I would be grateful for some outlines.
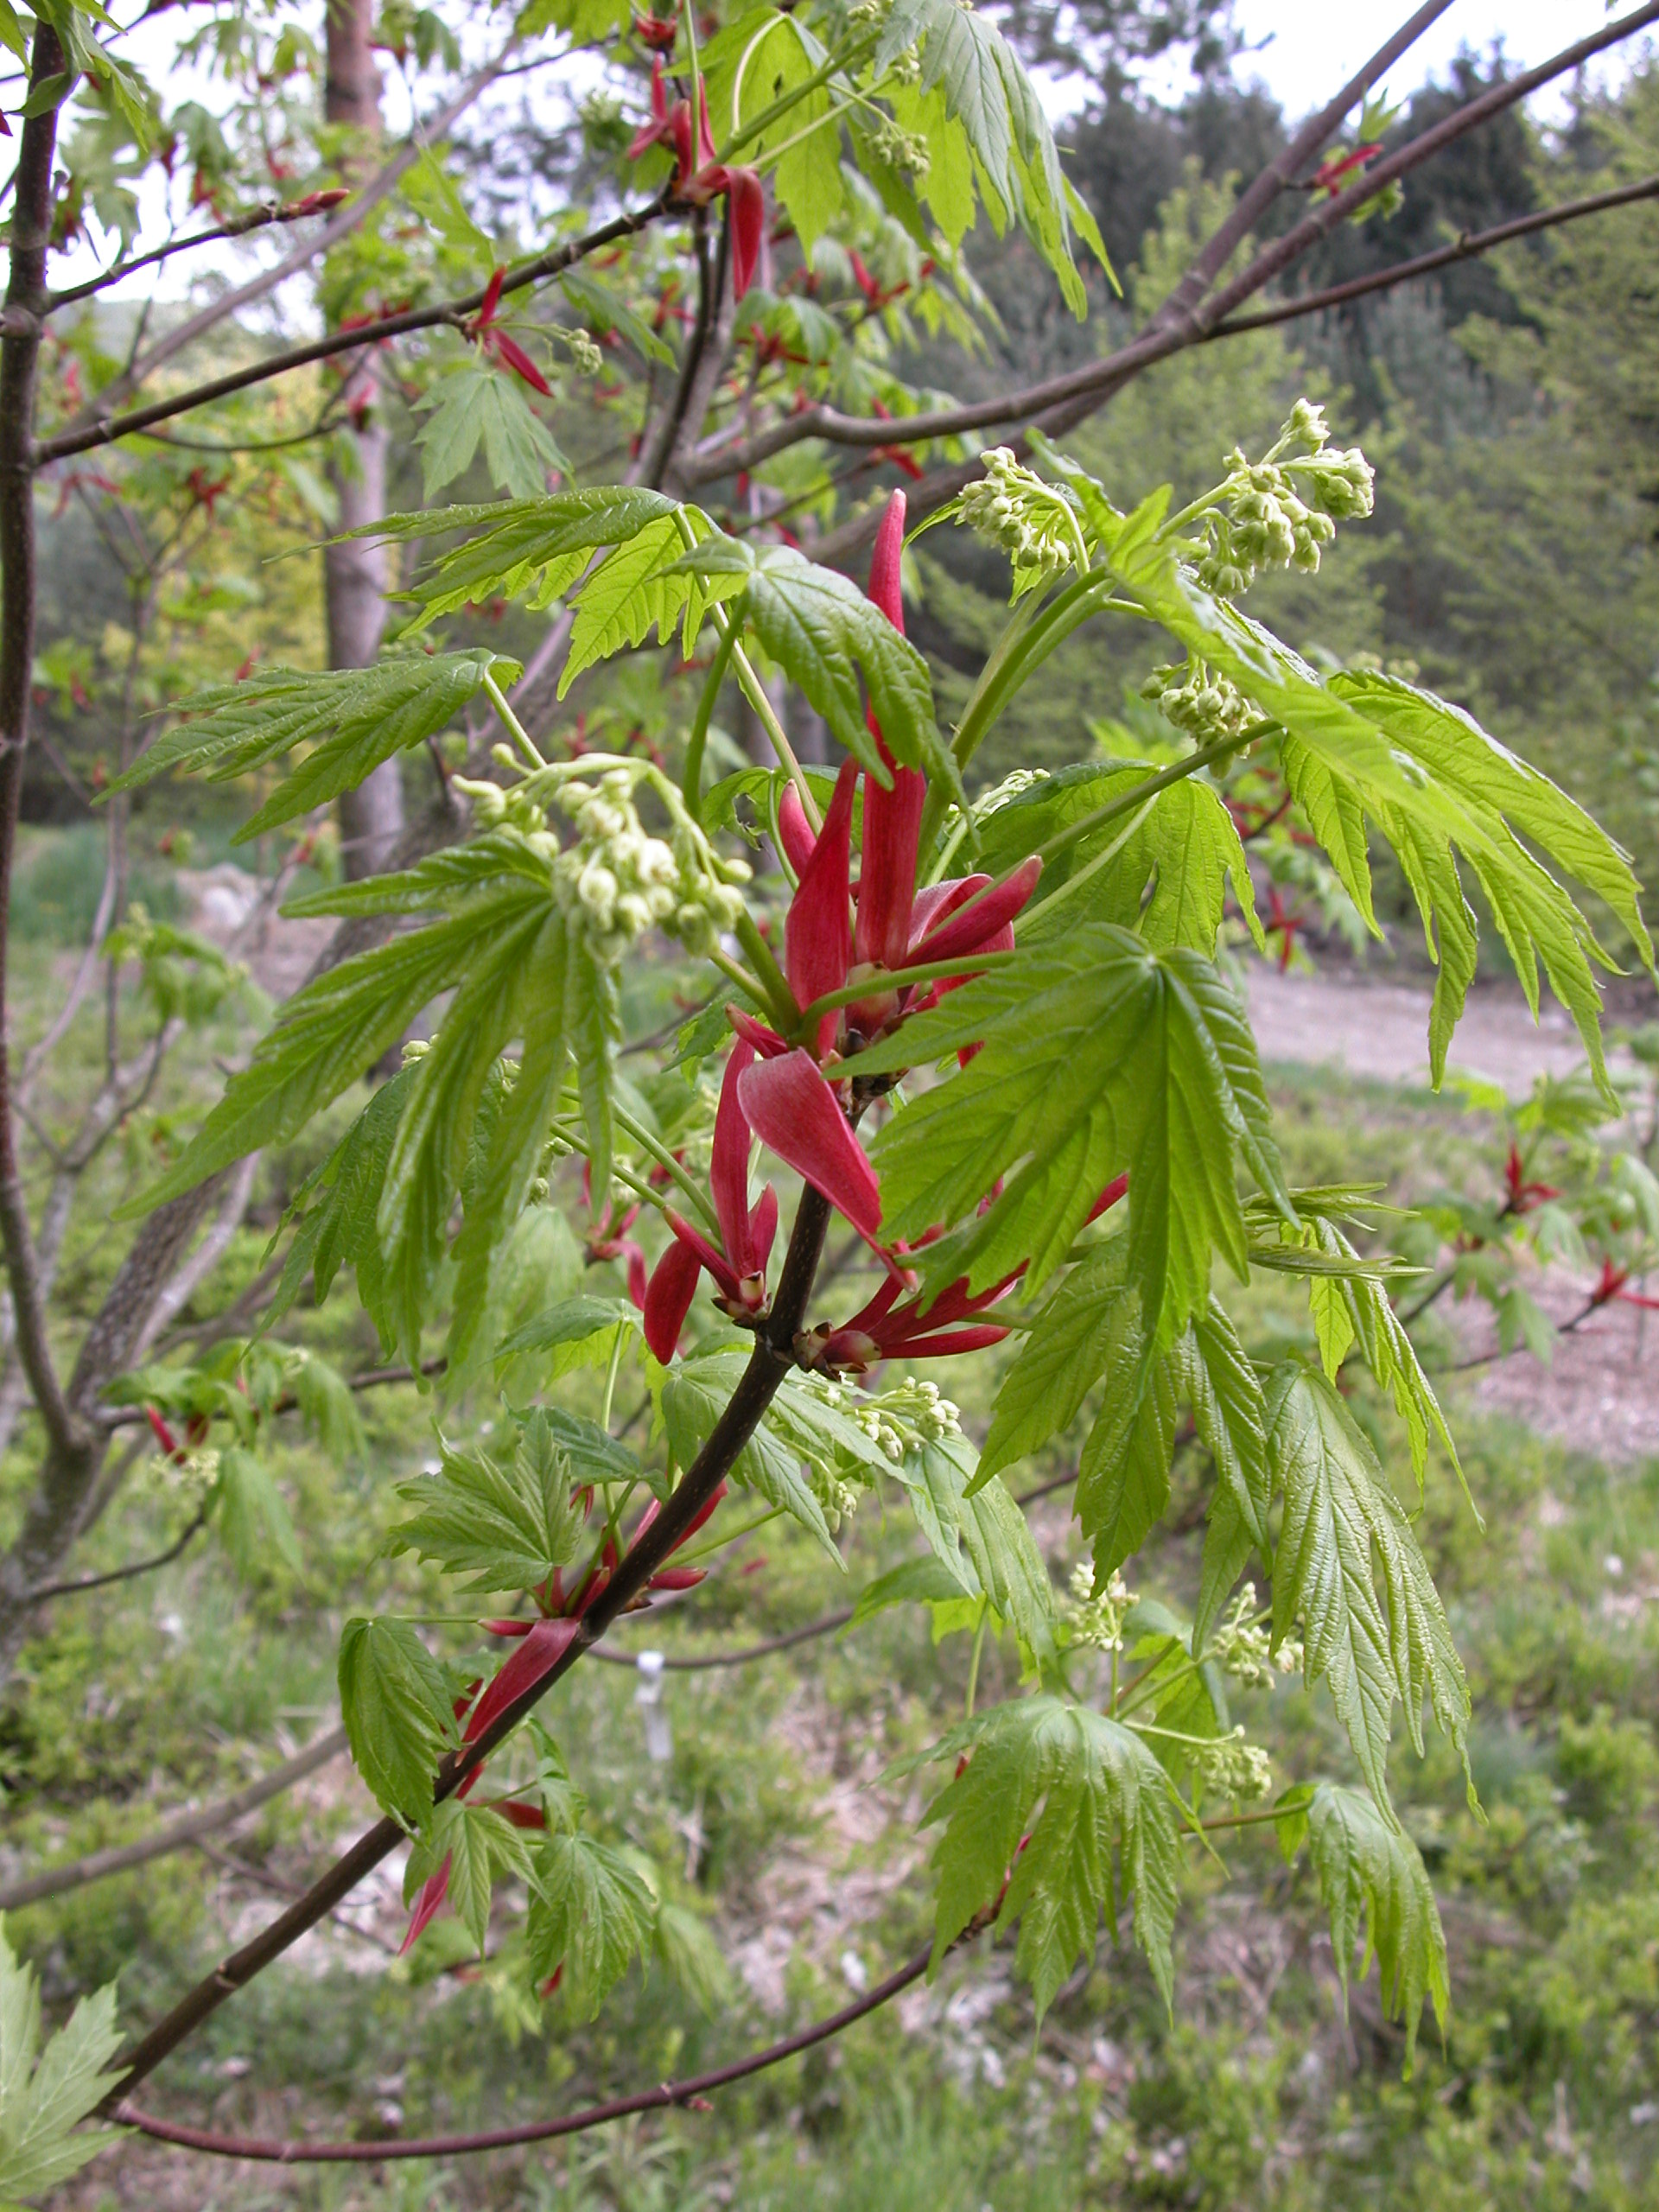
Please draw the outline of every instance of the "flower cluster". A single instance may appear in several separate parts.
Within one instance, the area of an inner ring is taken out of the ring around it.
[[[1125,1585],[1120,1571],[1114,1570],[1103,1591],[1096,1591],[1095,1569],[1085,1560],[1074,1568],[1069,1582],[1071,1602],[1065,1613],[1065,1637],[1071,1645],[1115,1653],[1123,1650],[1123,1624],[1138,1596]]]
[[[963,491],[956,505],[956,515],[981,536],[1007,552],[1016,569],[1049,573],[1075,563],[1088,565],[1077,515],[1067,496],[1019,461],[1010,448],[988,449],[980,455],[986,474]]]
[[[678,938],[693,951],[706,951],[722,929],[730,928],[741,912],[741,896],[734,887],[716,880],[683,837],[672,844],[645,831],[632,796],[636,771],[621,766],[604,771],[597,783],[568,781],[558,791],[559,803],[577,830],[577,842],[553,861],[554,891],[562,912],[579,928],[598,964],[614,967],[653,924]]]
[[[1227,1734],[1196,1748],[1194,1762],[1205,1786],[1219,1796],[1233,1801],[1252,1801],[1268,1795],[1273,1786],[1272,1764],[1265,1749],[1245,1742],[1245,1732],[1241,1724]]]
[[[884,118],[874,128],[872,142],[878,156],[893,168],[908,175],[918,185],[925,179],[931,167],[931,156],[925,141],[904,130],[892,119]]]
[[[1156,703],[1168,720],[1201,747],[1240,734],[1256,716],[1256,710],[1229,680],[1211,670],[1205,661],[1192,657],[1187,660],[1155,668],[1141,687],[1141,696]]]
[[[1330,433],[1319,407],[1301,398],[1282,427],[1279,439],[1261,461],[1251,463],[1237,447],[1224,457],[1227,478],[1205,504],[1200,521],[1204,545],[1196,566],[1201,582],[1225,597],[1241,593],[1263,570],[1293,566],[1306,574],[1318,571],[1323,547],[1333,540],[1337,521],[1370,515],[1374,504],[1374,473],[1360,448],[1327,451]]]
[[[1247,1688],[1270,1688],[1277,1673],[1290,1675],[1303,1664],[1301,1642],[1287,1637],[1274,1653],[1268,1629],[1253,1619],[1258,1606],[1254,1583],[1243,1584],[1215,1634],[1212,1645],[1214,1656],[1224,1669]]]

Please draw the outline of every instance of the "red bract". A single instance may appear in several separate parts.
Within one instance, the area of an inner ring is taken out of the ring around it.
[[[752,1210],[747,1198],[752,1133],[741,1101],[740,1081],[755,1057],[752,1046],[740,1039],[728,1060],[715,1122],[709,1183],[724,1250],[719,1250],[676,1211],[664,1210],[675,1241],[658,1264],[645,1296],[645,1337],[655,1356],[665,1364],[671,1357],[702,1268],[707,1270],[718,1286],[721,1306],[735,1319],[752,1319],[764,1314],[768,1304],[765,1273],[779,1218],[775,1190],[768,1184]]]
[[[1596,1287],[1591,1294],[1591,1306],[1599,1306],[1614,1300],[1646,1310],[1659,1311],[1659,1298],[1637,1292],[1628,1287],[1630,1274],[1628,1269],[1616,1265],[1611,1259],[1605,1259]]]
[[[1524,1215],[1543,1202],[1558,1198],[1560,1194],[1557,1188],[1541,1182],[1526,1180],[1523,1163],[1517,1147],[1512,1141],[1505,1165],[1505,1177],[1510,1212]]]
[[[653,57],[650,121],[639,130],[626,151],[628,160],[638,160],[655,144],[671,143],[677,163],[672,197],[693,207],[706,207],[720,197],[729,195],[731,246],[734,297],[741,299],[751,286],[765,242],[766,222],[764,190],[758,173],[752,168],[719,163],[709,122],[706,89],[700,82],[698,110],[695,127],[690,102],[682,98],[671,109],[660,52]]]
[[[744,1110],[753,1133],[845,1216],[865,1236],[873,1237],[880,1225],[880,1201],[877,1179],[828,1082],[809,1052],[798,1049],[774,1058],[756,1061],[741,1076],[739,1090]]]
[[[556,1618],[533,1621],[485,1690],[469,1716],[463,1731],[464,1743],[476,1742],[499,1714],[541,1682],[562,1658],[578,1631],[576,1618]]]
[[[992,1323],[968,1327],[957,1325],[995,1306],[1023,1272],[1021,1268],[983,1292],[970,1295],[966,1277],[958,1279],[925,1304],[918,1295],[898,1303],[903,1284],[891,1277],[861,1311],[839,1328],[818,1327],[797,1338],[797,1356],[803,1365],[859,1375],[883,1359],[899,1357],[912,1360],[982,1350],[1007,1338],[1007,1327]]]
[[[677,18],[664,18],[649,13],[633,18],[634,33],[643,45],[658,54],[671,50],[677,38]]]
[[[480,309],[467,327],[468,336],[475,340],[543,396],[553,397],[551,388],[531,358],[518,342],[495,325],[506,270],[499,268],[492,273]]]

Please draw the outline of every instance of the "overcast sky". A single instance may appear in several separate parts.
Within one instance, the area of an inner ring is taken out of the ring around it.
[[[1236,21],[1256,53],[1240,57],[1240,79],[1260,78],[1293,117],[1304,114],[1319,104],[1381,44],[1389,29],[1408,11],[1402,1],[1341,0],[1236,0]],[[1482,52],[1500,37],[1512,67],[1529,67],[1605,25],[1611,12],[1599,0],[1456,0],[1386,79],[1391,92],[1407,93],[1430,75],[1445,76],[1449,64],[1464,45]]]

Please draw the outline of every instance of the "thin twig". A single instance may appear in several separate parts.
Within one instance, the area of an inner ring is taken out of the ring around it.
[[[281,1794],[347,1750],[345,1727],[337,1726],[315,1738],[304,1749],[236,1793],[166,1822],[145,1837],[54,1866],[0,1888],[0,1911],[9,1911],[79,1889],[191,1846],[205,1835],[218,1833]]]
[[[29,1592],[23,1602],[32,1606],[61,1596],[73,1595],[136,1578],[161,1569],[178,1559],[206,1523],[208,1516],[207,1504],[201,1504],[175,1541],[165,1551],[113,1570],[44,1585]]]
[[[113,2119],[152,2138],[205,2154],[282,2164],[359,2163],[459,2157],[584,2133],[632,2114],[695,2105],[711,2092],[774,2067],[833,2037],[888,2003],[927,1973],[932,1948],[925,1945],[906,1965],[851,2004],[792,2036],[720,2068],[555,2119],[474,2133],[425,2138],[326,2142],[232,2136],[180,2125],[151,2114],[122,2099],[111,2108]]]

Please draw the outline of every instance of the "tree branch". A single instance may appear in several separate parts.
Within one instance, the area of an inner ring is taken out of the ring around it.
[[[241,215],[182,238],[172,239],[144,253],[115,264],[99,275],[78,285],[49,294],[43,312],[48,315],[102,290],[143,269],[200,245],[242,237],[263,227],[292,223],[324,211],[301,202],[284,203],[270,200],[259,203]]]
[[[1619,188],[1560,204],[1477,232],[1463,232],[1453,242],[1380,271],[1291,298],[1273,307],[1232,317],[1207,332],[1201,342],[1207,343],[1247,331],[1281,324],[1434,273],[1438,270],[1485,253],[1515,239],[1632,203],[1659,197],[1659,175]]]
[[[809,1185],[802,1194],[771,1315],[756,1333],[753,1350],[731,1399],[665,1507],[632,1546],[582,1621],[569,1646],[547,1675],[502,1712],[461,1754],[447,1758],[435,1781],[435,1802],[442,1802],[487,1758],[643,1591],[651,1576],[663,1566],[748,1440],[794,1360],[793,1339],[803,1323],[830,1213],[828,1202]],[[371,1827],[301,1898],[257,1937],[224,1961],[145,2035],[124,2061],[123,2090],[106,2101],[111,2109],[123,2093],[143,2080],[228,1999],[283,1954],[406,1838],[403,1824],[387,1815]]]
[[[337,1726],[313,1739],[304,1749],[234,1794],[175,1818],[131,1843],[109,1847],[82,1859],[51,1867],[0,1889],[0,1911],[9,1911],[79,1889],[191,1846],[202,1837],[230,1826],[334,1759],[348,1748],[345,1727]]]
[[[40,442],[34,455],[37,466],[107,444],[308,364],[442,324],[458,325],[483,305],[485,292],[481,288],[449,300],[381,316],[268,355],[250,365],[143,407],[69,430]],[[507,276],[501,289],[503,296],[555,276],[594,251],[632,236],[667,212],[670,196],[667,188],[639,209],[614,217],[581,238],[550,251]]]
[[[1659,19],[1659,0],[1649,3],[1459,108],[1365,171],[1360,181],[1321,205],[1262,251],[1222,291],[1177,312],[1180,285],[1131,341],[1101,359],[1003,397],[910,417],[848,417],[829,409],[809,410],[772,426],[747,444],[687,473],[697,483],[751,467],[804,438],[866,447],[913,443],[1031,417],[1050,435],[1064,435],[1153,364],[1209,339],[1231,312],[1393,181],[1537,89]],[[934,511],[979,473],[976,462],[934,472],[908,494],[911,514],[918,519]],[[874,531],[874,511],[827,534],[814,550],[820,562],[835,563],[861,549]],[[1397,46],[1393,39],[1353,81],[1356,86],[1379,74]],[[1200,251],[1194,270],[1208,265],[1232,218]],[[1240,204],[1256,203],[1259,178]]]
[[[315,237],[291,251],[272,267],[227,291],[173,328],[91,400],[86,416],[103,416],[159,368],[229,317],[266,296],[359,227],[364,219],[394,188],[429,143],[439,139],[495,79],[517,42],[516,33],[495,60],[484,66],[429,121],[418,125],[367,184]]]
[[[478,2133],[439,2137],[324,2142],[230,2136],[169,2122],[118,2099],[109,2116],[154,2139],[206,2154],[283,2164],[357,2163],[431,2158],[474,2154],[575,2134],[640,2113],[685,2107],[714,2091],[770,2069],[830,2039],[891,2001],[927,1973],[932,1947],[925,1945],[906,1965],[852,2003],[792,2036],[721,2067],[552,2120]],[[963,1936],[980,1932],[976,1922]]]
[[[746,1665],[833,1632],[852,1620],[854,1609],[847,1606],[799,1628],[736,1650],[701,1655],[660,1655],[664,1670],[700,1672]],[[596,1647],[591,1656],[602,1662],[638,1669],[638,1656]],[[627,1617],[635,1621],[648,1618],[648,1614],[638,1613]]]
[[[49,1599],[82,1592],[137,1578],[162,1568],[178,1559],[207,1522],[208,1508],[204,1502],[174,1542],[162,1552],[113,1570],[44,1585],[28,1593],[24,1603],[37,1605]]]
[[[86,1452],[86,1440],[70,1411],[48,1343],[41,1287],[16,1158],[7,1036],[9,937],[12,871],[28,738],[35,639],[36,572],[31,433],[40,346],[39,317],[51,223],[57,109],[29,118],[23,126],[17,168],[6,307],[34,318],[34,330],[10,328],[0,342],[0,1230],[14,1314],[16,1346],[54,1456],[67,1462]],[[63,71],[65,56],[55,32],[43,21],[35,29],[29,76],[33,89]]]

